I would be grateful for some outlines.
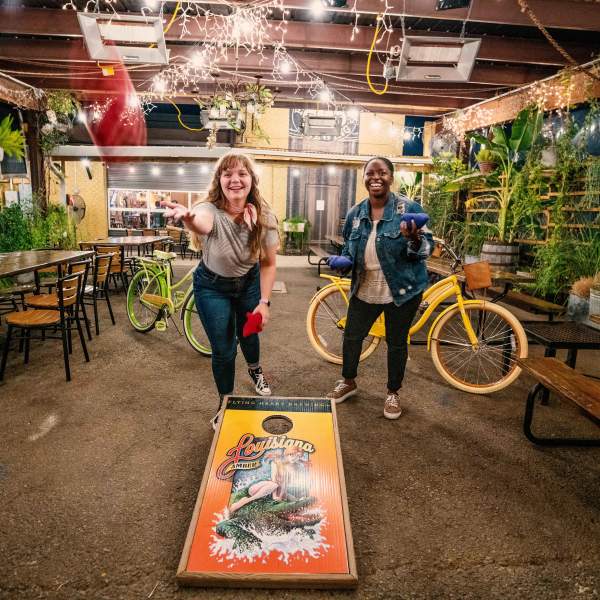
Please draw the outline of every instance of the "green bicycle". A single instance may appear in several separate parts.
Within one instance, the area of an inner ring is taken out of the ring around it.
[[[193,291],[192,276],[195,268],[190,269],[183,278],[176,282],[172,282],[172,274],[171,261],[176,257],[176,253],[155,250],[152,258],[136,257],[136,271],[129,285],[127,293],[127,312],[130,323],[137,331],[145,333],[152,330],[165,331],[169,317],[181,336],[181,332],[173,317],[178,310],[183,324],[183,333],[191,346],[202,355],[211,356],[211,348],[196,309]]]

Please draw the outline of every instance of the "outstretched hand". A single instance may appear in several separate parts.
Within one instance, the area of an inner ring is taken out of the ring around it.
[[[172,218],[175,222],[182,221],[186,225],[192,221],[194,217],[194,213],[186,207],[178,203],[165,200],[160,201],[160,207],[164,207],[167,209],[164,214],[167,219]]]

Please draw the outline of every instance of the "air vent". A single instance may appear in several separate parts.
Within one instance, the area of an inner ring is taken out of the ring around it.
[[[303,131],[304,135],[314,137],[338,137],[341,132],[342,120],[340,116],[330,115],[306,114],[304,118],[303,127]]]

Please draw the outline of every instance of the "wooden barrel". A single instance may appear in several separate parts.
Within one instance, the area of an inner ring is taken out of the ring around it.
[[[485,242],[481,249],[480,260],[489,262],[492,271],[507,271],[512,272],[516,271],[519,255],[519,248],[518,244],[506,244],[498,242]]]

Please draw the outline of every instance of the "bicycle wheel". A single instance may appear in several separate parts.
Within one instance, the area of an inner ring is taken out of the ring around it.
[[[143,332],[147,332],[151,330],[155,327],[156,321],[161,317],[161,308],[151,305],[146,302],[142,302],[141,297],[144,294],[160,296],[165,297],[167,292],[164,280],[160,275],[146,270],[139,270],[134,275],[129,285],[127,292],[127,313],[131,324],[138,331]]]
[[[183,330],[186,338],[189,343],[196,351],[205,356],[211,356],[212,353],[209,341],[197,311],[193,291],[190,290],[184,302],[182,309]]]
[[[308,337],[316,352],[324,359],[335,364],[342,364],[342,353],[343,335],[348,306],[343,294],[335,285],[328,285],[319,291],[313,298],[309,307],[306,323]],[[364,341],[360,360],[364,360],[373,353],[379,344],[381,338],[369,335]],[[348,294],[349,285],[345,284],[344,289]]]
[[[476,394],[486,394],[501,390],[511,384],[519,375],[521,370],[514,359],[526,357],[528,352],[527,337],[518,319],[507,309],[489,302],[482,302],[475,304],[467,304],[464,308],[478,339],[479,346],[475,351],[469,340],[458,305],[454,307],[439,320],[432,331],[431,348],[432,359],[439,373],[448,383],[461,390]]]

